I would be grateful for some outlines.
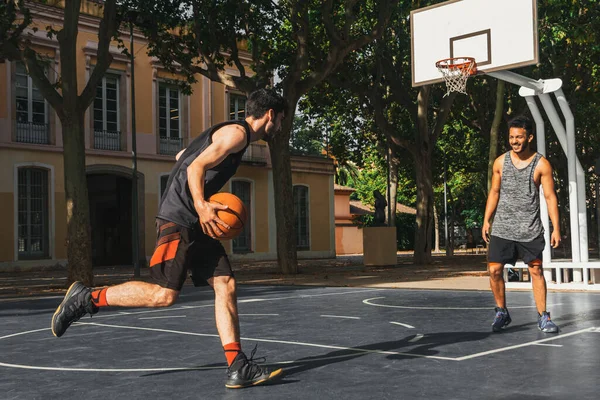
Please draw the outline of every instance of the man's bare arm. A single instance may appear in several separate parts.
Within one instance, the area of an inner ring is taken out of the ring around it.
[[[560,234],[560,228],[558,204],[552,173],[552,168],[550,164],[546,159],[542,157],[539,162],[537,168],[539,169],[541,178],[540,182],[542,186],[544,195],[547,205],[548,213],[553,226],[553,231],[551,237],[551,246],[554,248],[558,247],[561,239]]]
[[[482,230],[482,237],[485,242],[489,242],[489,235],[490,221],[497,207],[499,199],[501,180],[501,174],[503,162],[503,156],[496,159],[493,165],[493,169],[492,180],[490,189],[487,200],[486,205]]]
[[[199,222],[204,232],[211,237],[221,236],[222,232],[217,225],[220,224],[227,227],[225,223],[217,217],[215,209],[227,208],[224,206],[212,205],[204,199],[204,183],[206,171],[222,162],[228,155],[242,150],[246,143],[246,135],[244,130],[237,126],[225,126],[213,134],[212,143],[188,166],[187,171],[188,184],[194,202],[194,206],[199,216]]]

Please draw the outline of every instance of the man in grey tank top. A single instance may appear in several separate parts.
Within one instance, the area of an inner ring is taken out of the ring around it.
[[[550,318],[550,313],[546,311],[546,298],[547,290],[542,265],[542,253],[545,246],[544,231],[540,217],[539,185],[543,186],[543,191],[553,229],[550,245],[555,249],[560,243],[559,215],[551,165],[545,158],[531,148],[533,138],[532,121],[525,117],[518,117],[509,122],[509,142],[511,150],[497,158],[494,163],[491,188],[487,200],[482,231],[483,238],[488,244],[488,269],[490,276],[490,284],[496,303],[496,314],[492,327],[493,332],[499,332],[510,324],[511,320],[506,304],[503,270],[505,264],[514,265],[519,258],[528,265],[538,314],[538,328],[545,333],[558,333],[558,328]]]

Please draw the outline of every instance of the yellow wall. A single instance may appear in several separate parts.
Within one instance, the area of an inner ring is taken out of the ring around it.
[[[7,118],[7,97],[8,89],[6,86],[7,79],[6,78],[6,63],[0,63],[0,118]]]
[[[307,185],[309,189],[310,202],[309,206],[310,220],[310,237],[311,241],[310,248],[311,251],[326,251],[331,248],[330,237],[330,191],[331,191],[329,175],[316,174],[312,174],[301,172],[295,172],[292,177],[294,185],[300,184]]]

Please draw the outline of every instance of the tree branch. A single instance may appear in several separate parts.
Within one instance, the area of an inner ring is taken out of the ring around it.
[[[105,0],[103,8],[103,19],[101,20],[98,35],[99,39],[97,53],[97,62],[89,79],[84,89],[79,97],[78,105],[81,110],[86,110],[95,98],[96,88],[99,83],[104,76],[113,59],[109,51],[111,39],[116,33],[120,24],[117,20],[116,0]]]

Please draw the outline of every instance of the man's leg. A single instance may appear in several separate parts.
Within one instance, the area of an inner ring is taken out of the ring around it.
[[[502,308],[506,308],[505,289],[505,283],[503,275],[504,265],[500,263],[489,262],[488,265],[488,271],[490,278],[490,285],[497,307]]]
[[[538,328],[545,333],[557,333],[559,330],[558,326],[551,320],[550,313],[546,311],[546,306],[547,288],[545,279],[543,273],[542,261],[539,258],[528,263],[529,271],[531,278],[534,297],[538,314]]]
[[[253,352],[249,360],[241,350],[239,320],[237,306],[236,281],[232,276],[217,276],[208,279],[207,281],[213,288],[215,292],[215,313],[217,329],[225,352],[228,364],[228,379],[225,387],[235,389],[258,385],[272,380],[281,375],[283,369],[278,369],[274,371],[256,364],[252,359]]]
[[[175,290],[162,287],[160,285],[143,282],[132,281],[119,285],[93,291],[79,282],[72,283],[63,300],[56,310],[52,318],[51,325],[52,333],[57,337],[62,336],[70,325],[86,314],[92,315],[98,312],[99,308],[109,306],[138,307],[164,307],[169,306],[175,302],[178,296],[179,292]]]
[[[537,310],[540,315],[546,310],[546,304],[547,288],[545,279],[543,275],[542,260],[534,260],[528,264],[529,273],[531,277],[533,292]]]
[[[232,343],[240,343],[240,337],[239,319],[238,315],[237,304],[236,284],[235,279],[231,276],[217,276],[209,279],[208,282],[213,288],[215,292],[215,316],[217,329],[223,346]]]

